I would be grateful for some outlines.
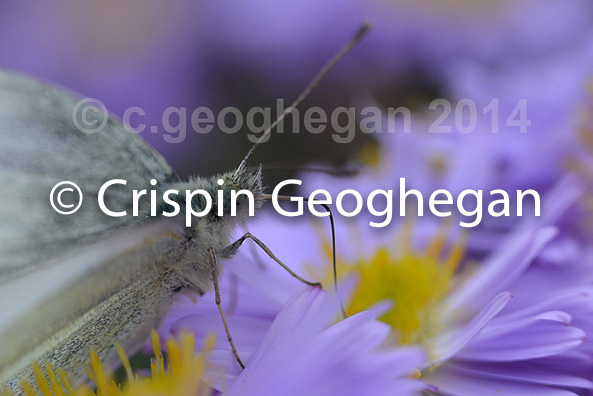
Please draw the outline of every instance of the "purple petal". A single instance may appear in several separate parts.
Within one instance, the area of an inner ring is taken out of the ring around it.
[[[512,235],[506,243],[498,249],[497,253],[490,257],[483,263],[472,277],[468,279],[447,298],[444,316],[455,315],[455,311],[461,311],[465,309],[472,309],[477,310],[484,306],[490,298],[498,292],[505,289],[507,285],[521,275],[546,244],[557,235],[557,230],[553,227],[545,227],[536,230],[519,232],[519,235]]]
[[[442,335],[434,341],[433,354],[435,357],[433,364],[438,364],[447,360],[454,355],[476,336],[505,306],[513,296],[510,292],[503,292],[498,295],[488,304],[484,307],[482,311],[464,327]]]
[[[265,335],[271,323],[270,320],[255,317],[232,315],[225,316],[235,344],[238,349],[249,351],[254,351],[261,342]],[[214,332],[219,340],[227,340],[226,335],[220,314],[216,312],[210,314],[190,315],[184,317],[180,319],[171,326],[171,332],[173,336],[177,336],[183,329],[188,329],[194,334],[197,341],[196,344],[198,347],[203,344],[199,340],[205,340],[208,335]],[[218,346],[224,349],[230,349],[228,342],[223,343],[221,342]]]
[[[573,375],[565,374],[551,368],[547,370],[532,363],[521,362],[500,364],[484,363],[478,363],[472,362],[471,364],[457,362],[448,364],[454,370],[465,375],[470,376],[495,379],[510,381],[528,382],[538,384],[556,386],[567,388],[593,388],[593,381]]]
[[[440,393],[447,395],[466,396],[473,396],[477,395],[484,396],[517,395],[558,396],[569,395],[576,395],[576,393],[566,390],[533,384],[518,382],[510,380],[485,378],[459,370],[459,368],[447,365],[440,368],[430,375],[429,380],[438,387]]]
[[[561,321],[538,319],[519,330],[515,330],[503,335],[482,338],[482,333],[463,349],[456,354],[455,359],[487,361],[515,361],[531,359],[555,355],[574,348],[582,343],[585,338],[585,332],[580,329],[567,325]]]

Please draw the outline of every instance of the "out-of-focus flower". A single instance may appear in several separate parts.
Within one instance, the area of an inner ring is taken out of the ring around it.
[[[117,350],[127,375],[127,381],[122,385],[115,382],[112,377],[104,371],[102,363],[98,355],[93,349],[90,353],[90,365],[87,370],[87,374],[97,390],[92,389],[88,386],[73,387],[66,373],[62,369],[55,370],[50,364],[46,364],[44,372],[38,364],[34,368],[37,389],[24,382],[23,389],[27,396],[53,396],[57,395],[68,396],[139,396],[162,395],[206,396],[212,394],[212,390],[203,380],[206,370],[207,355],[195,353],[194,335],[186,333],[180,336],[180,340],[168,339],[166,347],[168,361],[166,366],[161,350],[160,339],[157,333],[153,330],[152,337],[152,345],[155,356],[151,363],[151,377],[142,377],[135,374],[123,348],[117,343]],[[208,353],[213,347],[214,339],[210,338],[204,348]]]
[[[534,189],[543,194],[566,172],[567,159],[578,151],[574,146],[576,131],[584,129],[575,123],[583,108],[587,108],[590,100],[590,82],[593,75],[593,39],[587,38],[557,56],[526,65],[516,62],[495,68],[490,68],[475,60],[459,59],[454,62],[456,67],[446,73],[443,83],[447,85],[448,94],[437,107],[422,106],[416,110],[394,116],[389,114],[389,109],[376,102],[362,100],[359,104],[375,106],[382,121],[377,123],[373,113],[362,115],[357,120],[364,131],[375,136],[377,145],[362,149],[361,159],[366,168],[356,179],[349,178],[343,183],[328,175],[304,175],[303,191],[308,193],[318,188],[340,188],[346,185],[366,192],[376,188],[392,188],[398,185],[398,177],[407,177],[409,187],[426,192],[444,188],[455,193],[467,189]]]
[[[569,51],[557,59],[550,59],[532,67],[510,67],[498,73],[475,62],[466,62],[463,68],[448,77],[452,95],[446,102],[451,107],[449,112],[438,106],[438,111],[425,109],[409,113],[409,125],[403,117],[396,118],[385,116],[387,109],[380,107],[383,117],[374,145],[370,145],[362,150],[361,159],[363,170],[357,177],[340,179],[324,174],[302,174],[302,193],[306,195],[320,188],[327,190],[334,196],[346,188],[358,191],[365,197],[377,188],[399,190],[400,178],[405,178],[406,190],[416,189],[423,193],[425,209],[428,204],[428,196],[438,189],[446,189],[456,196],[465,189],[491,191],[499,188],[506,191],[534,189],[541,195],[549,190],[569,168],[569,162],[575,165],[574,157],[583,149],[575,144],[578,130],[584,130],[575,121],[588,98],[589,77],[593,74],[593,41],[589,40],[573,51]],[[515,215],[495,219],[485,218],[469,236],[468,246],[470,251],[479,245],[495,245],[500,238],[517,224],[518,219]],[[496,114],[483,115],[481,111],[489,105],[488,101],[496,101]],[[471,118],[475,121],[474,127],[465,133],[458,128],[471,122]],[[437,133],[438,127],[448,127],[449,133]],[[399,205],[399,194],[394,194],[394,207]],[[486,206],[492,198],[486,193],[483,197]],[[510,121],[506,118],[517,111]],[[562,97],[560,104],[555,94]],[[524,125],[526,130],[512,122]]]

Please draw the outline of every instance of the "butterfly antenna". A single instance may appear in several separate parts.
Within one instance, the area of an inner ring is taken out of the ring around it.
[[[338,277],[337,273],[336,252],[336,247],[335,226],[333,216],[333,214],[330,208],[327,204],[320,204],[329,213],[329,217],[331,226],[332,248],[332,258],[333,272],[334,290],[337,296],[338,294]],[[344,319],[348,317],[344,307],[342,299],[340,297],[340,306],[342,315]]]
[[[295,108],[301,103],[335,65],[346,55],[363,39],[370,29],[370,23],[365,23],[358,29],[356,33],[347,44],[338,51],[322,68],[301,93],[278,117],[263,133],[259,139],[254,144],[246,155],[237,169],[237,171],[245,168],[248,159],[259,145],[267,140],[273,129]]]
[[[331,227],[332,251],[332,260],[333,276],[334,290],[337,296],[338,292],[338,279],[337,270],[336,247],[335,225],[334,221],[333,214],[330,208],[327,204],[323,204],[319,203],[329,214],[330,223]],[[279,200],[292,201],[293,196],[287,196],[279,195],[275,197]],[[342,315],[344,319],[348,317],[343,304],[343,302],[340,298],[340,306]],[[273,199],[272,195],[268,194],[263,194],[263,199]],[[301,198],[306,202],[310,200],[306,197],[298,197]]]

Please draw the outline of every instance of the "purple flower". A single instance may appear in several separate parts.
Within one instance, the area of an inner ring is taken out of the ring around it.
[[[394,335],[391,344],[421,344],[430,356],[422,365],[423,379],[445,393],[471,394],[482,385],[511,393],[524,392],[546,393],[563,390],[593,388],[590,380],[593,369],[590,343],[585,339],[593,325],[593,286],[588,253],[579,263],[537,259],[542,256],[554,257],[559,229],[552,226],[574,205],[582,190],[574,179],[566,179],[554,191],[544,216],[536,222],[526,220],[505,238],[484,261],[475,265],[462,261],[462,246],[449,242],[451,236],[441,231],[431,239],[426,237],[427,228],[408,229],[374,232],[362,221],[350,222],[338,221],[339,270],[341,274],[355,273],[361,280],[347,309],[350,314],[368,309],[380,311],[379,318],[390,325]],[[240,353],[247,355],[265,339],[263,335],[289,295],[303,287],[267,261],[262,254],[243,251],[226,268],[239,278],[237,308],[228,319]],[[308,222],[301,222],[289,228],[271,215],[264,215],[250,230],[275,250],[290,258],[286,260],[296,272],[316,274],[318,279],[331,280],[330,261],[325,238]],[[205,301],[203,306],[185,306],[176,314],[183,317],[171,326],[174,333],[185,326],[203,334],[219,319]],[[395,306],[386,310],[377,306],[384,299],[392,299]],[[200,310],[199,314],[184,317],[191,309]],[[227,362],[233,363],[228,349],[225,353]]]
[[[406,394],[421,388],[426,388],[426,384],[408,378],[427,358],[420,348],[407,347],[397,348],[383,348],[391,330],[383,323],[375,320],[376,311],[362,312],[331,326],[339,312],[340,300],[335,296],[326,299],[326,293],[318,288],[308,287],[292,295],[279,311],[273,312],[271,317],[266,317],[266,307],[260,307],[259,314],[233,313],[229,318],[229,325],[241,356],[247,366],[242,372],[225,342],[218,343],[220,349],[210,352],[210,370],[206,372],[205,380],[217,389],[226,391],[228,395],[243,394],[273,394],[298,395],[302,394],[323,395],[332,394],[357,395],[367,391],[376,394]],[[220,339],[225,339],[224,331],[209,313],[204,312],[207,308],[197,308],[197,314],[190,311],[192,305],[185,305],[183,314],[176,318],[170,329],[173,334],[189,329],[199,337],[216,328]],[[250,298],[247,293],[242,295],[239,305]],[[169,325],[165,324],[162,331],[168,334]]]
[[[561,389],[591,389],[593,385],[590,379],[593,372],[590,342],[587,338],[593,325],[593,286],[591,282],[589,254],[584,254],[578,264],[562,261],[552,265],[538,261],[531,263],[531,259],[541,254],[543,245],[548,244],[556,231],[544,228],[538,231],[520,231],[508,237],[509,241],[501,246],[499,255],[482,263],[475,273],[447,297],[443,316],[451,318],[462,317],[484,305],[493,294],[502,289],[513,291],[514,297],[509,293],[500,294],[461,331],[444,334],[437,342],[435,368],[425,379],[446,393],[457,394],[471,394],[476,389],[494,388],[510,394],[523,393],[551,394]],[[489,319],[484,313],[500,311]]]
[[[403,348],[380,350],[389,334],[389,328],[374,320],[375,313],[369,311],[360,313],[326,329],[328,322],[339,312],[337,299],[324,303],[325,293],[318,289],[309,288],[285,304],[243,372],[238,377],[226,394],[233,395],[255,394],[314,395],[407,394],[426,386],[420,382],[405,378],[420,365],[425,357],[419,348]]]

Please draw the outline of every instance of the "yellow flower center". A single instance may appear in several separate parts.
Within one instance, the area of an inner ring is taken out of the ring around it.
[[[424,343],[438,331],[439,316],[438,312],[439,304],[452,287],[457,267],[463,255],[463,244],[459,242],[452,247],[447,256],[443,257],[443,247],[446,241],[446,234],[440,232],[423,252],[416,252],[409,248],[411,242],[403,237],[401,252],[394,254],[386,247],[378,248],[371,257],[361,259],[354,263],[348,263],[338,259],[338,269],[340,278],[356,272],[360,281],[346,310],[349,315],[365,310],[376,303],[385,300],[392,300],[395,305],[385,313],[379,319],[389,324],[396,332],[401,343]],[[327,284],[332,284],[329,280],[332,275],[329,271],[323,277]],[[325,252],[331,257],[331,251],[324,245]]]
[[[96,392],[87,386],[73,388],[67,375],[61,368],[56,371],[48,362],[45,366],[45,372],[38,364],[34,364],[34,372],[38,390],[26,382],[21,385],[26,396],[143,396],[190,395],[204,396],[212,394],[211,390],[202,380],[206,367],[207,356],[203,354],[196,354],[194,350],[195,343],[193,334],[183,334],[178,341],[171,339],[167,341],[168,366],[165,368],[165,361],[161,352],[160,339],[157,333],[153,329],[152,338],[152,344],[155,355],[151,362],[151,377],[143,377],[134,374],[126,354],[121,345],[116,344],[117,351],[127,375],[127,382],[122,385],[115,382],[104,370],[98,354],[91,348],[90,355],[90,366],[86,368],[89,379],[96,385]],[[205,350],[210,352],[214,345],[214,336],[206,341]],[[0,394],[12,396],[12,393],[5,391]]]

